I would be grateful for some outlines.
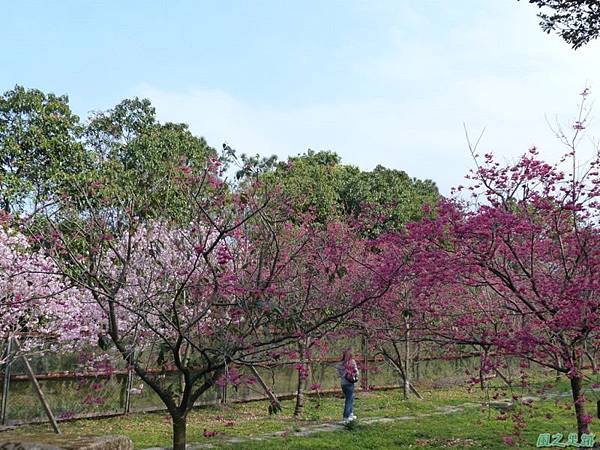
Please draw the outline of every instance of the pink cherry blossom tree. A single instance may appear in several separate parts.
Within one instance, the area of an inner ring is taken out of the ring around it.
[[[102,328],[114,346],[136,373],[163,401],[173,420],[173,447],[177,450],[186,448],[186,417],[198,399],[221,379],[230,366],[253,366],[272,359],[274,353],[305,337],[319,336],[351,312],[386,293],[397,268],[394,259],[367,259],[361,240],[339,222],[324,226],[308,218],[290,217],[291,209],[277,191],[251,180],[236,190],[223,181],[218,161],[210,159],[205,170],[197,173],[182,165],[177,187],[179,195],[187,192],[187,222],[168,218],[144,219],[134,213],[146,210],[143,196],[122,196],[111,199],[102,189],[103,179],[75,187],[77,201],[65,196],[54,199],[45,216],[52,238],[49,248],[59,271],[88,293],[105,314]],[[157,365],[176,369],[177,380],[149,370]]]
[[[583,391],[586,364],[596,370],[600,339],[600,201],[600,158],[580,167],[576,158],[576,146],[586,125],[583,106],[569,139],[564,132],[558,134],[570,150],[559,163],[552,165],[539,159],[537,150],[533,148],[516,163],[503,166],[487,153],[482,160],[474,154],[478,165],[471,175],[470,198],[446,202],[440,206],[435,217],[416,225],[413,231],[427,246],[431,267],[443,267],[475,296],[461,296],[446,300],[457,304],[449,309],[442,302],[441,307],[449,312],[466,308],[463,314],[445,322],[442,332],[450,338],[491,346],[507,355],[515,355],[565,374],[570,380],[579,434],[587,433],[591,416],[585,413]]]
[[[537,150],[533,148],[514,164],[502,165],[489,153],[480,158],[473,152],[477,167],[468,177],[473,183],[466,189],[461,187],[457,190],[471,195],[467,199],[462,193],[453,200],[444,200],[421,221],[407,225],[407,229],[385,239],[399,259],[405,261],[402,277],[396,279],[393,288],[378,300],[380,308],[369,311],[372,324],[369,328],[379,337],[380,350],[400,368],[407,352],[398,349],[400,343],[407,344],[409,327],[414,337],[446,347],[450,345],[477,349],[481,356],[480,381],[486,372],[494,372],[510,383],[501,373],[502,357],[519,357],[566,374],[570,382],[579,434],[587,433],[591,417],[584,409],[583,384],[587,375],[586,366],[597,372],[597,360],[600,349],[600,200],[600,156],[585,165],[578,165],[576,147],[586,127],[585,107],[586,89],[578,117],[573,123],[571,136],[559,129],[557,134],[569,152],[556,164],[549,164],[539,159]]]
[[[66,277],[59,273],[52,260],[40,250],[35,248],[27,237],[10,225],[8,218],[4,217],[0,224],[0,314],[2,318],[0,325],[0,363],[5,363],[19,356],[36,352],[64,350],[71,349],[94,342],[97,338],[95,323],[100,313],[90,297],[71,283]]]

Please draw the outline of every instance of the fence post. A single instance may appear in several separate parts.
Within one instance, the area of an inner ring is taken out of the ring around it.
[[[221,403],[223,404],[227,404],[228,402],[228,385],[227,380],[223,386],[222,385],[221,399]]]
[[[2,394],[2,400],[0,406],[0,425],[6,425],[7,421],[6,419],[8,406],[8,400],[10,385],[10,377],[12,345],[12,339],[8,339],[6,355],[7,355],[7,361],[4,368],[4,374]]]
[[[270,402],[269,413],[275,413],[280,412],[282,408],[281,403],[275,394],[267,385],[256,369],[252,364],[247,365],[251,370],[254,376],[264,391]]]
[[[128,369],[125,388],[124,403],[124,414],[129,414],[131,409],[131,391],[133,384],[133,372],[132,368],[128,364]]]
[[[32,383],[34,390],[44,409],[53,429],[57,434],[61,434],[60,429],[51,409],[49,403],[48,403],[30,364],[26,356],[21,354],[21,358],[24,364],[29,377]],[[16,339],[14,341],[16,349],[19,350],[20,347]]]

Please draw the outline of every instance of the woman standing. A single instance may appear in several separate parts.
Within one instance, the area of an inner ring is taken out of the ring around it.
[[[356,417],[353,413],[353,408],[354,390],[355,384],[358,380],[359,373],[356,361],[354,360],[351,349],[349,348],[344,351],[340,363],[336,366],[337,372],[340,378],[341,388],[345,397],[345,401],[343,415],[343,422],[347,423],[356,419]]]

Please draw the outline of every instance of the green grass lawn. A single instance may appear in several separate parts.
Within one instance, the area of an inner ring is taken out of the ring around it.
[[[294,435],[298,428],[320,423],[339,421],[341,413],[342,401],[339,397],[308,398],[303,420],[292,419],[293,401],[284,401],[283,413],[273,416],[268,415],[266,401],[198,409],[191,413],[188,420],[188,442],[193,443],[210,443],[219,447],[247,449],[340,449],[447,448],[484,448],[497,449],[510,447],[503,439],[512,435],[520,448],[534,448],[538,434],[543,432],[567,434],[576,430],[573,411],[565,407],[570,401],[569,397],[537,401],[528,406],[520,405],[515,412],[523,415],[524,421],[519,435],[515,437],[514,421],[509,417],[504,420],[498,420],[499,411],[485,407],[470,407],[456,413],[415,418],[384,423],[364,424],[365,419],[379,417],[397,418],[403,416],[417,416],[434,412],[440,407],[466,403],[483,403],[496,391],[502,397],[511,396],[510,392],[491,388],[488,393],[475,389],[469,390],[464,387],[429,388],[422,386],[423,400],[403,400],[400,391],[358,392],[355,404],[355,412],[360,418],[352,428],[300,437]],[[155,446],[169,446],[171,439],[171,421],[165,413],[150,413],[98,420],[80,420],[60,424],[65,434],[124,434],[130,437],[138,449]],[[276,431],[287,431],[286,436],[263,441],[249,441],[234,445],[222,443],[228,437],[257,436]],[[39,425],[20,428],[10,434],[31,434],[47,432],[50,428]],[[538,382],[525,389],[518,389],[516,393],[536,395],[542,383]],[[595,416],[595,397],[589,394],[587,409]],[[554,392],[567,392],[566,382],[553,387]],[[590,429],[600,431],[599,419],[594,419]],[[204,430],[218,433],[213,437],[204,437]]]

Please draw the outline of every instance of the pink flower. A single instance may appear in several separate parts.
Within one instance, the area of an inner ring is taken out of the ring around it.
[[[513,436],[504,436],[503,435],[502,440],[505,445],[511,446],[514,446],[515,444],[515,440]]]

